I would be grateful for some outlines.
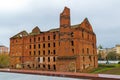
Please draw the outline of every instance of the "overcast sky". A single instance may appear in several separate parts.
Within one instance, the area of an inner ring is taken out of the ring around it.
[[[40,30],[43,31],[50,30],[48,29],[54,28],[58,28],[59,26],[59,15],[63,10],[65,6],[69,7],[71,10],[71,23],[72,25],[81,23],[86,17],[88,18],[90,22],[93,27],[93,29],[97,36],[97,45],[101,44],[104,47],[113,47],[117,44],[120,44],[120,0],[0,0],[0,44],[3,45],[10,47],[9,46],[9,38],[21,31],[24,30],[28,31],[26,32],[31,32],[31,31],[35,26],[39,26]]]

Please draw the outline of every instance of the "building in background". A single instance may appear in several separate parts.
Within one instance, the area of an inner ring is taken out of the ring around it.
[[[3,54],[8,53],[8,47],[4,46],[5,45],[0,45],[0,55],[2,53]]]
[[[115,50],[117,54],[120,54],[120,45],[118,43],[115,47]]]
[[[66,7],[65,8],[61,14],[60,15],[60,28],[52,29],[48,31],[43,32],[37,27],[34,28],[31,33],[27,33],[26,31],[23,31],[10,38],[10,68],[15,68],[34,69],[44,70],[53,71],[57,71],[83,72],[81,71],[92,69],[97,67],[98,65],[97,53],[96,42],[96,36],[94,32],[93,31],[92,27],[87,18],[85,18],[83,22],[79,24],[75,25],[71,25],[70,13],[70,9]]]
[[[103,49],[98,48],[97,51],[98,56],[100,53],[101,57],[101,60],[106,60],[107,55],[112,52],[113,53],[115,53],[116,57],[119,57],[120,55],[120,45],[118,43],[115,47],[109,48],[101,48]]]

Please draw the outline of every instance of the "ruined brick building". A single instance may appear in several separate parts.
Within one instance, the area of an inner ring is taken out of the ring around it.
[[[48,31],[44,32],[40,31],[41,30],[37,27],[34,28],[31,33],[27,33],[26,31],[23,31],[10,38],[10,68],[15,68],[34,69],[44,70],[53,71],[70,71],[79,72],[90,69],[95,68],[98,66],[96,48],[96,36],[94,32],[93,31],[92,27],[87,18],[85,18],[83,22],[80,24],[75,25],[71,25],[70,14],[70,9],[66,7],[65,7],[63,11],[60,15],[60,27],[56,29],[52,29]]]

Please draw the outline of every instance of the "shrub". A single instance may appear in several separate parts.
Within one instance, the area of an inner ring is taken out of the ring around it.
[[[120,61],[117,63],[120,64]]]

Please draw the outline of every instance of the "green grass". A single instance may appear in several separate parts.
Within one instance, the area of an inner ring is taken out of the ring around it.
[[[120,75],[120,64],[100,64],[99,63],[98,68],[95,69],[90,72],[90,73],[94,73],[97,74],[95,73],[100,74],[98,73],[105,74],[115,74]]]

